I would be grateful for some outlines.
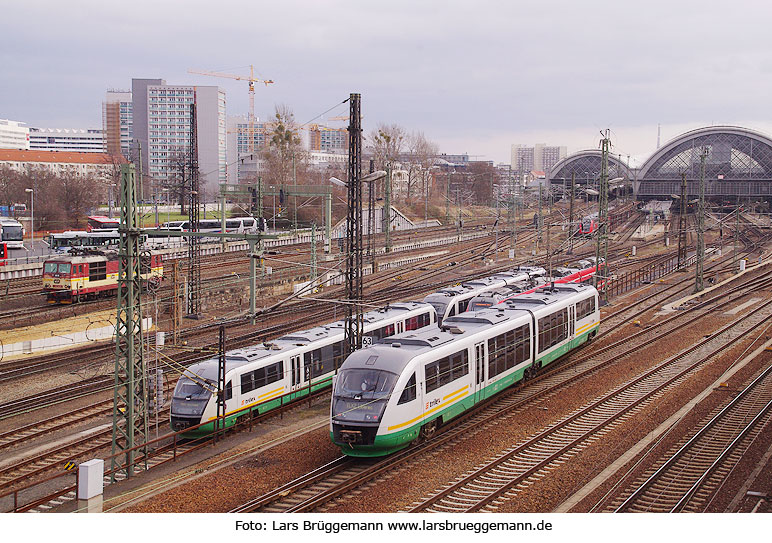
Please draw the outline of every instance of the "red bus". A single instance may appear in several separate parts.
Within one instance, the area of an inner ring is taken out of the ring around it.
[[[2,266],[6,265],[6,261],[8,257],[8,253],[7,244],[4,242],[0,242],[0,266]]]
[[[120,222],[118,218],[109,218],[105,216],[88,216],[87,230],[88,232],[110,230],[117,230]]]

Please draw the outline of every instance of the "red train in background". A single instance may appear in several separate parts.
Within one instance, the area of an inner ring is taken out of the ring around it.
[[[119,260],[117,252],[88,253],[53,256],[43,264],[43,289],[50,303],[73,303],[89,299],[115,294],[117,290],[119,267]],[[158,284],[163,278],[162,256],[158,253],[149,252],[141,255],[140,268],[143,281],[152,284]]]

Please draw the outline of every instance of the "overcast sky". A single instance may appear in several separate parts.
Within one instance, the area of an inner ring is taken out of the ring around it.
[[[656,147],[658,123],[662,125],[662,143],[687,130],[714,124],[734,124],[772,134],[770,91],[772,87],[772,5],[759,0],[724,2],[671,0],[638,2],[588,0],[472,1],[236,1],[102,0],[14,2],[3,0],[0,21],[0,118],[22,121],[31,126],[63,128],[101,127],[101,103],[108,88],[130,89],[132,78],[162,78],[171,84],[218,85],[227,91],[227,114],[246,114],[248,107],[247,83],[186,73],[189,68],[247,74],[251,63],[262,78],[275,80],[275,85],[256,87],[256,114],[267,119],[277,103],[289,105],[299,122],[309,121],[344,100],[352,92],[360,92],[366,133],[380,123],[397,123],[409,131],[420,130],[446,153],[468,153],[485,160],[508,161],[512,143],[566,145],[569,152],[597,147],[601,129],[611,128],[613,152],[646,158]],[[339,106],[316,121],[348,113],[348,106]]]

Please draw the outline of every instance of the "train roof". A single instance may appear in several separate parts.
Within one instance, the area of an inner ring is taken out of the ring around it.
[[[502,303],[509,309],[523,309],[527,306],[530,310],[535,306],[546,306],[563,301],[579,293],[586,292],[594,292],[595,288],[589,285],[578,283],[555,283],[538,289],[532,293],[522,295]]]
[[[117,252],[113,251],[104,251],[103,254],[94,254],[74,255],[64,254],[55,256],[54,254],[44,262],[55,262],[60,263],[65,262],[73,264],[96,262],[104,261],[105,259],[110,260],[117,260],[119,257]]]
[[[306,330],[298,331],[268,342],[226,352],[226,372],[237,368],[277,354],[285,354],[289,351],[298,347],[305,346],[313,342],[333,337],[342,337],[344,333],[345,321],[337,321],[328,325],[319,326]],[[366,324],[374,324],[394,317],[405,312],[423,308],[432,309],[430,305],[422,302],[401,302],[393,304],[368,312],[363,315]],[[218,358],[213,358],[191,365],[185,375],[194,374],[206,379],[217,379]]]
[[[509,308],[496,308],[465,313],[445,319],[441,328],[427,327],[418,330],[402,333],[382,339],[379,343],[352,353],[344,362],[340,369],[363,368],[376,368],[400,374],[410,361],[418,356],[446,345],[451,345],[461,339],[478,331],[513,319],[530,318],[526,311],[516,311]]]

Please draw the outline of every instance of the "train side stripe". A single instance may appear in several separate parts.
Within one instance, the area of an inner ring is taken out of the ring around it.
[[[463,393],[448,401],[442,403],[414,418],[402,423],[393,426],[387,427],[387,431],[395,430],[412,424],[425,417],[439,410],[444,408],[462,398],[468,394],[468,390],[460,389],[462,390],[457,392],[463,392]],[[453,394],[446,396],[447,397],[453,396]]]
[[[285,387],[282,387],[258,396],[257,401],[251,403],[243,406],[241,406],[237,409],[225,413],[225,416],[231,415],[231,414],[245,410],[253,406],[263,403],[280,395],[283,393]],[[218,417],[211,417],[207,420],[211,421]]]
[[[599,326],[600,322],[601,321],[596,321],[598,322],[591,323],[583,326],[577,330],[576,330],[575,334],[578,335],[584,332],[585,331],[590,329],[596,326]]]
[[[470,385],[467,385],[462,388],[443,397],[442,400],[443,401],[447,400],[460,393],[468,389]]]

